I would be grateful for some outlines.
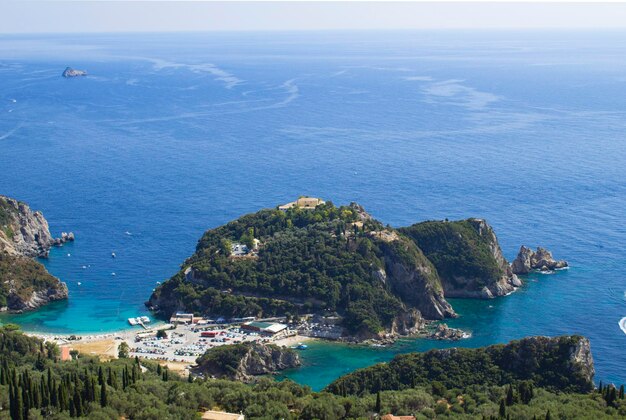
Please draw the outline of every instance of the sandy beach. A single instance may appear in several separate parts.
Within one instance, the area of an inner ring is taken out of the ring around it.
[[[30,332],[25,332],[25,334],[56,343],[61,348],[65,347],[76,350],[85,355],[97,356],[104,361],[117,358],[118,346],[125,341],[131,349],[136,346],[136,336],[140,333],[152,332],[165,327],[170,338],[179,334],[189,334],[189,326],[179,325],[172,329],[166,329],[171,326],[167,324],[160,324],[146,330],[136,328],[123,330],[116,332],[99,334],[77,335]],[[151,360],[157,360],[161,363],[170,366],[173,370],[182,371],[186,370],[190,364],[194,363],[195,357],[182,359],[177,357],[166,358],[159,358],[154,355],[133,353],[132,355]],[[300,343],[309,342],[317,339],[297,334],[268,341],[279,346],[294,347]],[[70,339],[73,335],[76,339]]]

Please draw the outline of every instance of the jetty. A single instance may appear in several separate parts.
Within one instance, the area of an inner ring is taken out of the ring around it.
[[[132,326],[140,325],[142,327],[146,330],[149,328],[144,324],[149,324],[151,321],[149,317],[147,316],[143,316],[134,318],[133,317],[129,318],[128,319],[129,324]]]

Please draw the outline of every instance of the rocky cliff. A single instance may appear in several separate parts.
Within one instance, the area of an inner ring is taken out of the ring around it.
[[[71,232],[67,233],[63,232],[60,238],[54,238],[50,233],[48,223],[41,212],[37,211],[32,211],[27,204],[5,196],[0,195],[0,250],[8,253],[12,255],[20,255],[30,257],[48,257],[51,246],[59,246],[66,242],[71,242],[75,240],[75,235]]]
[[[541,247],[538,247],[536,252],[525,246],[521,246],[520,250],[516,258],[511,265],[512,272],[515,274],[528,274],[531,270],[548,271],[568,267],[567,261],[554,259],[551,252]]]
[[[7,311],[20,311],[33,309],[52,301],[66,299],[68,295],[67,286],[58,279],[49,274],[41,264],[31,258],[35,257],[47,257],[51,246],[75,239],[73,234],[65,234],[60,238],[54,239],[49,231],[48,224],[41,212],[33,211],[26,204],[4,196],[0,197],[0,310]]]
[[[419,223],[406,228],[401,228],[400,231],[412,239],[436,268],[442,283],[445,297],[491,298],[506,295],[523,284],[512,271],[501,250],[494,231],[484,219],[472,219],[458,221],[432,221]]]
[[[271,374],[281,370],[297,367],[301,364],[299,356],[296,351],[271,344],[253,343],[248,342],[239,344],[215,347],[209,350],[197,360],[197,366],[194,370],[196,374],[202,374],[209,377],[222,378],[247,382],[253,381],[255,376]]]
[[[382,272],[387,279],[387,283],[395,294],[402,297],[402,301],[411,307],[417,308],[426,319],[439,320],[449,317],[457,316],[452,307],[444,298],[444,292],[437,271],[430,261],[425,257],[421,250],[408,240],[399,237],[395,241],[381,241],[380,246],[384,256],[385,268]]]

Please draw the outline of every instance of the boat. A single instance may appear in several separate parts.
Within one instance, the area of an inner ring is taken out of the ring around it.
[[[115,252],[112,252],[111,255],[112,258],[116,258],[116,256]]]
[[[83,284],[81,282],[77,282],[77,285],[80,286]]]
[[[134,326],[138,324],[136,318],[128,318],[128,321],[131,326]]]
[[[297,344],[296,349],[300,350],[304,350],[308,348],[308,346],[307,345],[302,343],[298,343],[298,346]]]
[[[150,323],[151,321],[149,317],[147,316],[142,316],[137,319],[139,319],[144,323]]]

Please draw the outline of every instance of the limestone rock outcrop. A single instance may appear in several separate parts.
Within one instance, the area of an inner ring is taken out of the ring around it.
[[[34,309],[53,301],[66,299],[68,295],[67,285],[48,273],[43,266],[32,258],[37,257],[48,257],[49,250],[52,245],[74,240],[74,233],[64,233],[61,238],[54,239],[49,231],[48,223],[41,212],[33,211],[24,203],[5,196],[0,196],[0,310],[18,312]]]
[[[54,246],[59,246],[67,242],[75,241],[75,234],[63,232],[60,238],[55,238],[50,234],[48,223],[41,212],[31,210],[27,204],[11,198],[0,195],[0,250],[13,255],[20,255],[30,257],[48,257],[50,248]]]
[[[239,344],[216,347],[209,350],[197,360],[197,367],[194,372],[207,376],[218,378],[224,378],[246,382],[253,382],[255,376],[270,374],[286,369],[300,366],[301,362],[298,353],[292,349],[281,347],[271,344],[265,344],[257,342],[249,342]]]
[[[511,268],[503,255],[493,228],[483,219],[471,218],[466,220],[456,221],[431,221],[418,223],[406,228],[401,228],[400,231],[411,238],[433,264],[436,269],[441,280],[445,297],[479,298],[486,299],[509,294],[522,285],[521,280],[512,272]]]
[[[527,274],[533,270],[537,270],[545,272],[568,267],[567,261],[554,259],[551,252],[539,246],[536,251],[522,245],[516,258],[511,265],[511,269],[514,274]]]
[[[444,323],[439,323],[431,333],[427,335],[427,339],[428,338],[439,340],[449,340],[456,341],[465,338],[469,337],[469,335],[460,329],[450,327]]]

